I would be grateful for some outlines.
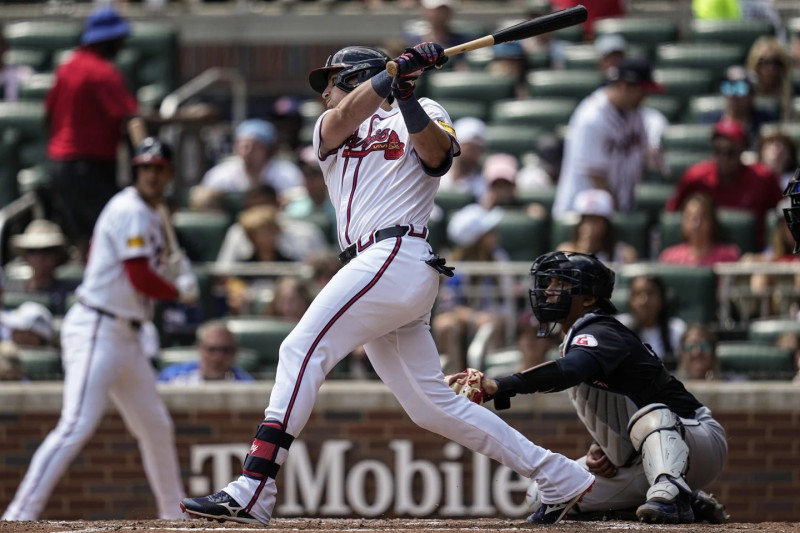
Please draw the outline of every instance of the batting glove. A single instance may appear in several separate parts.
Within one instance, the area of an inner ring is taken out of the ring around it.
[[[393,80],[391,87],[392,95],[399,101],[403,101],[407,100],[413,96],[416,85],[417,77],[402,77],[398,75]]]
[[[181,303],[190,307],[196,304],[200,295],[199,285],[196,276],[190,272],[179,274],[175,281],[175,286],[179,293],[177,300]]]
[[[432,68],[440,68],[447,62],[448,58],[444,53],[444,49],[441,45],[430,42],[416,44],[413,48],[406,48],[405,53],[394,60],[397,65],[397,76],[402,77],[417,77],[424,70]]]
[[[445,376],[445,383],[457,394],[465,397],[469,400],[480,405],[487,399],[488,395],[483,386],[484,373],[476,369],[468,368],[459,373]]]

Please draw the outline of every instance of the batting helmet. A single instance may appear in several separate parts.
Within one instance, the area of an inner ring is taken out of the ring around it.
[[[613,314],[618,311],[610,300],[615,282],[615,273],[593,255],[555,251],[545,254],[536,259],[531,268],[530,274],[533,278],[533,287],[529,292],[530,301],[533,312],[540,324],[554,323],[565,318],[569,313],[573,295],[591,295],[597,297],[597,306],[600,311]],[[564,282],[560,286],[551,284],[554,279]]]
[[[155,137],[147,137],[137,146],[131,163],[134,167],[147,164],[162,165],[172,165],[172,151],[168,145]]]
[[[350,92],[362,83],[385,69],[385,65],[391,58],[381,50],[364,46],[349,46],[338,51],[327,59],[325,66],[314,70],[309,75],[309,83],[314,90],[321,94],[327,86],[329,77],[332,72],[338,71],[335,82],[335,86],[346,92]]]
[[[786,187],[783,192],[783,196],[789,198],[790,203],[788,207],[783,208],[784,218],[795,242],[793,253],[797,254],[800,250],[800,168],[798,168]]]

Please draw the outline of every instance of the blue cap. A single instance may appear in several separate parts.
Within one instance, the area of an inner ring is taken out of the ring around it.
[[[257,139],[267,145],[274,145],[277,138],[275,127],[269,122],[259,119],[248,119],[239,124],[235,131],[235,138],[248,137],[252,137]]]
[[[116,39],[126,37],[130,34],[130,24],[123,18],[110,6],[102,6],[94,10],[89,16],[86,21],[82,38],[82,44],[87,45]]]

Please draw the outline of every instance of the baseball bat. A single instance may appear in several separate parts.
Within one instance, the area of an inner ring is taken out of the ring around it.
[[[135,148],[147,137],[148,133],[145,120],[141,117],[134,117],[128,121],[127,126],[128,133],[132,146]]]
[[[558,11],[499,30],[494,33],[444,50],[444,54],[449,57],[470,51],[507,42],[516,41],[583,23],[587,20],[588,13],[586,7],[578,5]],[[397,64],[394,60],[386,63],[386,69],[390,76],[397,76]]]

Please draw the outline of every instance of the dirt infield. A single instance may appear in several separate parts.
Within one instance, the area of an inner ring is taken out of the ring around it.
[[[477,532],[534,531],[580,532],[599,531],[606,533],[640,531],[662,531],[710,533],[729,531],[779,533],[800,533],[800,523],[734,523],[722,525],[648,525],[632,522],[613,521],[595,522],[566,521],[556,526],[545,527],[529,525],[519,520],[485,519],[456,519],[452,520],[424,519],[287,519],[274,519],[268,529],[280,531],[301,531],[305,533],[317,533],[347,531],[363,533],[397,531],[412,533],[459,533],[467,531]],[[125,521],[48,521],[26,522],[0,522],[0,533],[94,533],[135,531],[139,533],[162,533],[216,531],[265,531],[260,527],[231,523],[220,523],[201,520],[171,521],[158,520]]]

